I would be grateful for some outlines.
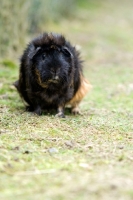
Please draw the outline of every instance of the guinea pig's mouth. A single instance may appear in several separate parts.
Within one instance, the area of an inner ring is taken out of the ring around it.
[[[48,82],[51,83],[58,83],[59,81],[59,77],[58,79],[54,78],[53,79],[49,79]]]
[[[59,77],[60,76],[56,75],[54,76],[50,79],[47,81],[50,83],[58,83],[59,81]]]

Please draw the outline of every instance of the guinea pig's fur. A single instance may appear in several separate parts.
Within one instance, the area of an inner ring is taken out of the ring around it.
[[[89,82],[83,77],[82,68],[82,63],[79,57],[79,53],[74,46],[71,45],[62,35],[53,33],[45,33],[32,40],[24,52],[21,59],[20,71],[19,76],[19,80],[14,84],[22,98],[27,104],[27,110],[35,113],[41,116],[43,109],[57,109],[57,113],[56,116],[60,117],[64,117],[64,109],[67,104],[70,104],[72,107],[72,111],[74,114],[79,112],[78,107],[80,102],[90,88]]]

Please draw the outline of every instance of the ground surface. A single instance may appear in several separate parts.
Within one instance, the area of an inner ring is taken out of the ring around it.
[[[133,14],[132,9],[133,3],[126,1],[106,1],[101,4],[94,3],[88,8],[80,9],[78,18],[70,21],[64,21],[57,25],[53,24],[48,27],[49,31],[55,31],[64,33],[75,44],[80,45],[82,56],[85,60],[85,75],[94,87],[81,104],[82,116],[73,116],[68,113],[66,119],[58,119],[51,115],[44,115],[40,117],[24,112],[24,106],[17,93],[11,84],[17,79],[19,67],[8,61],[0,65],[0,200],[11,200],[16,198],[20,200],[42,199],[53,200],[80,200],[97,199],[108,200],[113,199],[128,200],[133,199],[133,25]]]

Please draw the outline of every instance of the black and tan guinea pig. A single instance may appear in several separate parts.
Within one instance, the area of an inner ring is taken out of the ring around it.
[[[21,62],[20,66],[19,79],[14,84],[18,91],[21,97],[27,104],[26,110],[41,115],[43,110],[48,109],[56,109],[57,111],[56,116],[61,117],[65,117],[64,110],[66,105],[70,104],[72,108],[72,113],[76,114],[79,113],[78,105],[90,88],[89,82],[84,78],[82,70],[82,61],[80,60],[79,53],[74,46],[71,45],[62,35],[54,33],[44,33],[31,41],[21,57]]]

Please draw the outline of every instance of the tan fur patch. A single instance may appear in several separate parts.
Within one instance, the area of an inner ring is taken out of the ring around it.
[[[71,100],[68,104],[69,104],[73,107],[77,106],[87,93],[92,87],[91,85],[86,78],[84,78],[81,74],[81,84],[79,89]]]

